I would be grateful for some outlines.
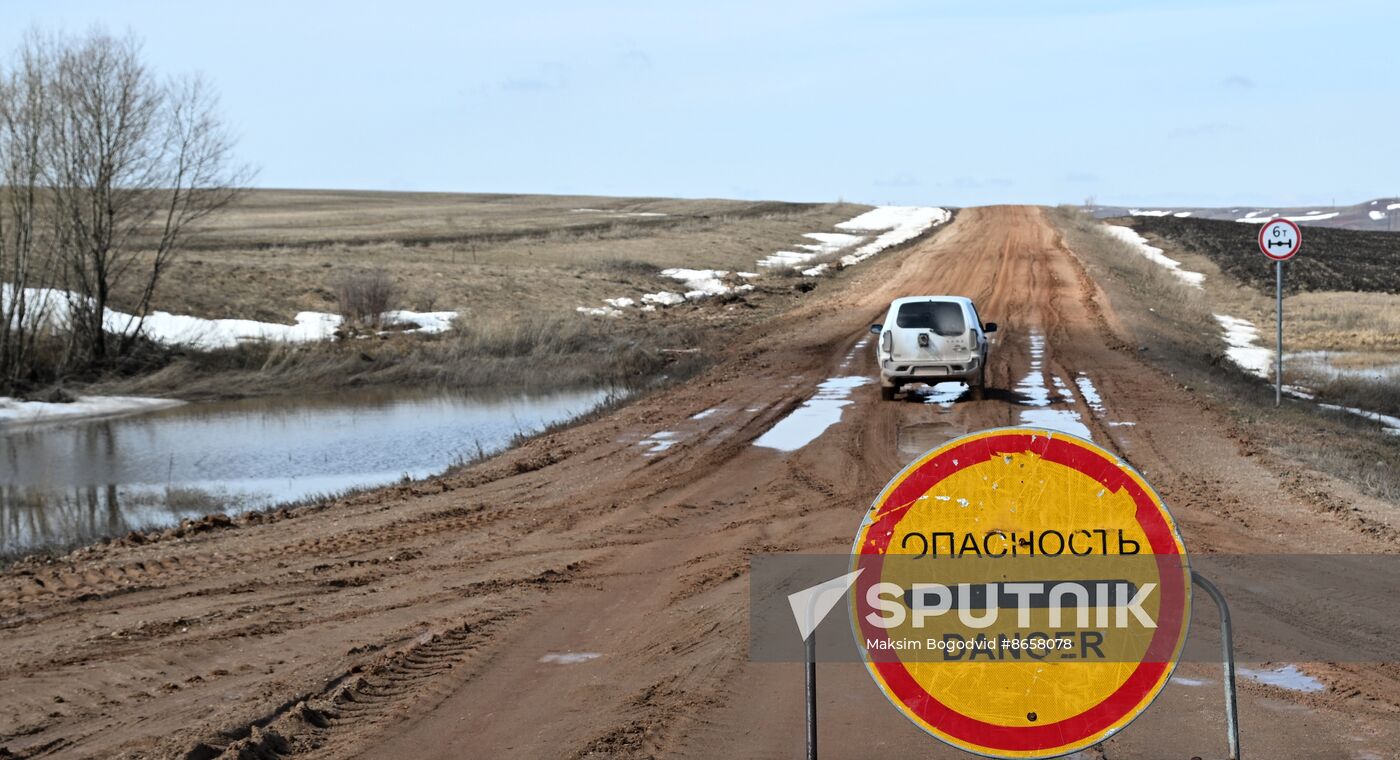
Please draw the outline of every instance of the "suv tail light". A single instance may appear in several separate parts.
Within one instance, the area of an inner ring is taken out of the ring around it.
[[[886,330],[881,337],[881,348],[884,352],[888,353],[892,351],[892,331]]]

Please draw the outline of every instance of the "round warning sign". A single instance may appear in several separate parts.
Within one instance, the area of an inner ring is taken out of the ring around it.
[[[1053,757],[1087,748],[1116,733],[1147,708],[1167,682],[1183,647],[1189,619],[1191,586],[1184,546],[1170,513],[1148,483],[1122,460],[1087,440],[1043,429],[1003,428],[967,435],[921,456],[892,479],[873,502],[853,546],[853,571],[859,571],[850,599],[854,633],[871,676],[889,701],[915,724],[946,743],[977,754],[1001,758]]]
[[[1266,223],[1261,227],[1258,239],[1260,249],[1270,259],[1280,261],[1290,259],[1297,253],[1301,246],[1301,231],[1297,224],[1287,219],[1275,219]]]

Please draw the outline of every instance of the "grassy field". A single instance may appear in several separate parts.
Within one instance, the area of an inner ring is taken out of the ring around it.
[[[824,232],[868,207],[847,204],[807,204],[710,200],[629,199],[592,197],[259,190],[248,193],[234,208],[210,221],[166,274],[155,299],[155,309],[210,318],[246,318],[289,323],[298,311],[335,311],[335,287],[346,277],[383,268],[398,287],[401,307],[420,311],[457,309],[467,320],[572,313],[575,305],[600,305],[602,299],[677,288],[678,283],[656,275],[665,267],[711,268],[752,271],[758,258],[803,242],[802,233]],[[131,302],[132,292],[117,293],[117,309]]]
[[[347,279],[383,272],[398,295],[390,308],[459,312],[456,329],[438,336],[394,335],[311,345],[248,344],[214,352],[170,351],[117,378],[104,378],[91,391],[205,398],[295,392],[371,384],[544,387],[596,384],[635,385],[691,373],[704,364],[708,348],[730,331],[795,303],[814,283],[781,276],[760,277],[751,293],[689,302],[651,313],[630,308],[621,319],[583,315],[575,307],[602,307],[603,299],[685,289],[680,282],[660,275],[668,267],[754,271],[759,258],[808,242],[804,233],[823,232],[869,208],[859,205],[587,197],[260,190],[249,192],[232,210],[211,220],[164,276],[153,303],[154,309],[209,318],[242,318],[289,323],[298,311],[337,312],[337,289]],[[132,293],[117,292],[114,307],[130,304]]]

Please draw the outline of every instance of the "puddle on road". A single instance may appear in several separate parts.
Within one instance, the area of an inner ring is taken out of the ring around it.
[[[871,382],[870,378],[862,376],[831,377],[820,384],[815,395],[755,440],[754,445],[786,452],[796,451],[810,443],[832,426],[840,421],[843,408],[851,404],[850,394],[853,389]]]
[[[1021,410],[1019,417],[1021,424],[1067,433],[1092,440],[1091,431],[1083,422],[1078,411],[1071,409],[1046,409],[1054,403],[1073,401],[1073,395],[1065,381],[1057,375],[1052,375],[1052,381],[1058,392],[1058,400],[1052,398],[1051,389],[1047,384],[1043,363],[1045,348],[1045,337],[1034,330],[1030,335],[1030,370],[1014,390],[1022,397],[1022,405],[1036,408]]]
[[[1311,693],[1326,691],[1326,686],[1316,679],[1304,673],[1293,665],[1288,665],[1272,670],[1259,670],[1247,668],[1239,668],[1238,672],[1241,676],[1260,683],[1298,692]]]
[[[962,382],[942,382],[935,385],[909,389],[909,393],[919,399],[925,404],[936,405],[944,409],[949,409],[958,401],[968,394],[970,388]]]
[[[648,449],[643,455],[649,457],[667,450],[679,442],[678,433],[671,431],[660,431],[638,442],[638,445]]]
[[[916,423],[900,427],[898,432],[897,449],[903,462],[909,462],[930,450],[938,447],[958,436],[963,434],[964,430],[952,424],[943,422],[933,422],[929,423]]]
[[[540,657],[538,661],[541,663],[548,663],[566,665],[578,664],[588,662],[601,657],[601,653],[587,652],[567,652],[563,653],[548,653]]]
[[[1096,414],[1101,415],[1106,411],[1101,397],[1089,376],[1081,371],[1075,380],[1076,384],[1085,400]]]
[[[1022,424],[1070,434],[1092,440],[1092,434],[1088,427],[1083,423],[1079,413],[1073,410],[1057,409],[1031,409],[1022,411],[1020,416]]]

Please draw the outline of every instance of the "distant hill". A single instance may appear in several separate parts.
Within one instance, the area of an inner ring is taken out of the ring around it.
[[[1303,225],[1370,231],[1387,231],[1400,232],[1400,198],[1383,198],[1346,206],[1276,207],[1242,206],[1225,208],[1089,206],[1096,218],[1139,217],[1168,217],[1234,221],[1242,223],[1261,224],[1269,219],[1282,216]]]

